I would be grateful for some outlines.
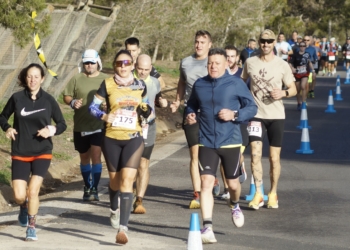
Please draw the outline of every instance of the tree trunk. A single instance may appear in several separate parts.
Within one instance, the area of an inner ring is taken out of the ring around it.
[[[154,50],[153,56],[152,59],[152,63],[155,63],[157,58],[159,46],[159,40],[157,40],[156,43]]]
[[[170,49],[168,56],[168,61],[174,61],[174,49]]]

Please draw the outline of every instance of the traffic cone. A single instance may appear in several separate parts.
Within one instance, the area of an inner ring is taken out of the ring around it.
[[[299,154],[313,154],[314,152],[315,151],[310,149],[310,144],[308,128],[304,128],[302,129],[302,133],[301,140],[300,149],[296,150],[296,153]]]
[[[344,83],[345,84],[350,84],[350,68],[348,68],[346,75],[346,79]]]
[[[338,101],[342,101],[344,99],[341,97],[341,93],[340,84],[341,83],[337,84],[336,91],[336,95],[334,99],[334,100]]]
[[[251,179],[250,190],[249,195],[247,195],[245,196],[245,200],[249,201],[253,200],[254,196],[256,192],[256,186],[255,188],[254,178],[252,174]],[[264,201],[267,201],[268,200],[268,196],[266,195],[264,195],[264,190],[263,183],[262,183],[261,187],[262,191],[262,194],[264,198]]]
[[[198,213],[192,213],[190,219],[190,224],[188,237],[187,246],[187,250],[203,250],[201,235],[200,228],[199,217]]]
[[[333,90],[336,92],[336,89],[339,84],[340,87],[340,75],[337,75],[336,86],[337,87]]]
[[[306,102],[302,102],[301,111],[300,125],[296,127],[299,129],[301,129],[306,128],[311,129],[311,126],[308,125],[308,118],[307,113]]]
[[[328,105],[326,110],[324,111],[327,113],[336,113],[336,110],[334,110],[334,104],[332,90],[330,90],[328,100]]]

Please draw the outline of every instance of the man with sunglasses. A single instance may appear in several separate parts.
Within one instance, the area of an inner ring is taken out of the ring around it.
[[[318,64],[318,59],[316,50],[312,45],[312,37],[310,36],[304,36],[304,40],[302,40],[306,43],[306,47],[305,52],[307,52],[310,56],[310,60],[313,65]],[[309,92],[308,95],[311,98],[315,98],[314,91],[312,88],[312,85],[313,87],[316,83],[316,74],[314,70],[314,72],[310,71],[309,78],[309,83],[311,83],[311,87]],[[309,88],[308,84],[307,87],[308,88]],[[313,84],[314,81],[314,85]]]
[[[157,78],[150,76],[150,74],[152,67],[151,57],[145,54],[140,54],[137,58],[135,69],[133,73],[135,78],[139,80],[142,80],[146,83],[148,100],[152,109],[152,113],[147,119],[146,121],[142,126],[144,141],[145,146],[142,154],[139,168],[137,169],[136,184],[136,199],[133,205],[133,212],[136,214],[142,214],[146,213],[146,209],[143,205],[143,200],[149,181],[149,168],[150,158],[153,150],[156,137],[155,108],[155,100],[157,95],[158,97],[157,103],[159,103],[160,107],[164,108],[168,106],[167,100],[162,98],[160,94],[161,88],[159,80]]]
[[[196,32],[194,41],[195,53],[181,60],[180,67],[180,77],[178,83],[176,98],[174,102],[170,106],[172,112],[174,113],[179,108],[181,100],[185,99],[184,105],[187,106],[187,102],[191,94],[193,85],[196,80],[207,75],[208,52],[212,45],[211,34],[205,30],[200,30]],[[187,123],[184,111],[183,126],[190,153],[190,172],[194,191],[192,200],[189,205],[190,209],[200,209],[200,197],[201,183],[198,165],[198,151],[199,147],[198,145],[199,127],[198,123],[192,124],[187,124]],[[217,178],[215,183],[218,183]]]
[[[79,151],[80,161],[80,168],[84,183],[84,188],[83,201],[99,201],[98,190],[98,186],[102,171],[101,156],[101,146],[103,134],[102,130],[104,127],[103,122],[96,119],[89,114],[88,107],[92,101],[95,93],[104,79],[109,77],[105,74],[100,72],[102,69],[102,63],[97,51],[90,49],[84,51],[82,57],[83,71],[72,78],[67,85],[63,93],[64,97],[63,99],[66,104],[70,105],[74,112],[74,118],[73,137],[75,150]]]
[[[270,159],[270,171],[271,187],[268,196],[267,208],[278,208],[277,186],[281,168],[280,161],[280,155],[284,128],[285,114],[282,98],[286,97],[288,98],[296,95],[295,79],[287,62],[279,57],[274,55],[273,51],[276,41],[276,37],[273,31],[267,29],[260,34],[259,43],[261,53],[259,57],[253,57],[248,59],[244,66],[241,78],[245,81],[250,77],[251,81],[250,86],[250,90],[258,107],[258,111],[255,117],[250,120],[248,126],[249,140],[251,148],[251,165],[256,187],[256,192],[253,200],[249,203],[249,207],[258,210],[264,203],[261,186],[263,177],[262,165],[261,161],[264,135],[267,135],[270,147],[269,153]],[[284,83],[286,89],[281,90]]]

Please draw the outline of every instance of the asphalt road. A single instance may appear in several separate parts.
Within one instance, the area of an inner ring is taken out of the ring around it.
[[[256,211],[249,209],[246,201],[242,200],[241,207],[245,216],[245,225],[241,228],[237,228],[232,224],[230,210],[224,201],[216,197],[213,217],[214,229],[218,243],[211,245],[204,245],[203,249],[276,249],[280,250],[299,249],[315,250],[330,249],[350,249],[350,194],[349,190],[350,164],[350,118],[350,85],[344,85],[345,71],[340,73],[343,101],[334,101],[334,107],[337,112],[333,114],[325,113],[327,106],[329,90],[335,90],[336,77],[319,77],[315,93],[316,98],[307,101],[308,123],[313,127],[309,130],[310,146],[315,154],[307,155],[296,154],[295,151],[300,148],[301,130],[296,128],[300,121],[300,112],[296,110],[296,100],[292,98],[285,101],[286,112],[287,116],[281,157],[282,169],[278,191],[280,209],[268,209],[264,207]],[[124,249],[186,249],[190,216],[192,212],[201,212],[188,209],[188,205],[191,198],[191,183],[188,170],[189,154],[182,131],[178,131],[157,145],[152,157],[151,178],[144,204],[148,212],[143,215],[131,215],[129,226],[129,242]],[[109,206],[107,190],[108,178],[104,168],[104,177],[101,182],[100,202],[83,203],[82,198],[82,181],[66,187],[70,190],[51,194],[42,198],[37,224],[39,242],[24,242],[25,229],[18,226],[16,222],[18,210],[0,215],[0,249],[114,249],[118,247],[115,243],[116,230],[109,225]],[[268,148],[264,147],[263,166],[265,193],[270,186],[269,179]],[[249,193],[250,184],[249,179],[242,185],[242,196]],[[250,164],[249,147],[245,154],[246,166]],[[248,177],[252,174],[247,167]]]

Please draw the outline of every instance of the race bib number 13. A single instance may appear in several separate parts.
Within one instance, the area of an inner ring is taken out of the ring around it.
[[[249,123],[247,128],[249,136],[253,136],[262,137],[262,131],[261,122],[256,121],[253,121],[249,122]]]
[[[112,124],[113,127],[120,127],[130,129],[136,129],[137,115],[136,111],[125,110],[123,109],[118,109],[116,115],[116,117]]]

